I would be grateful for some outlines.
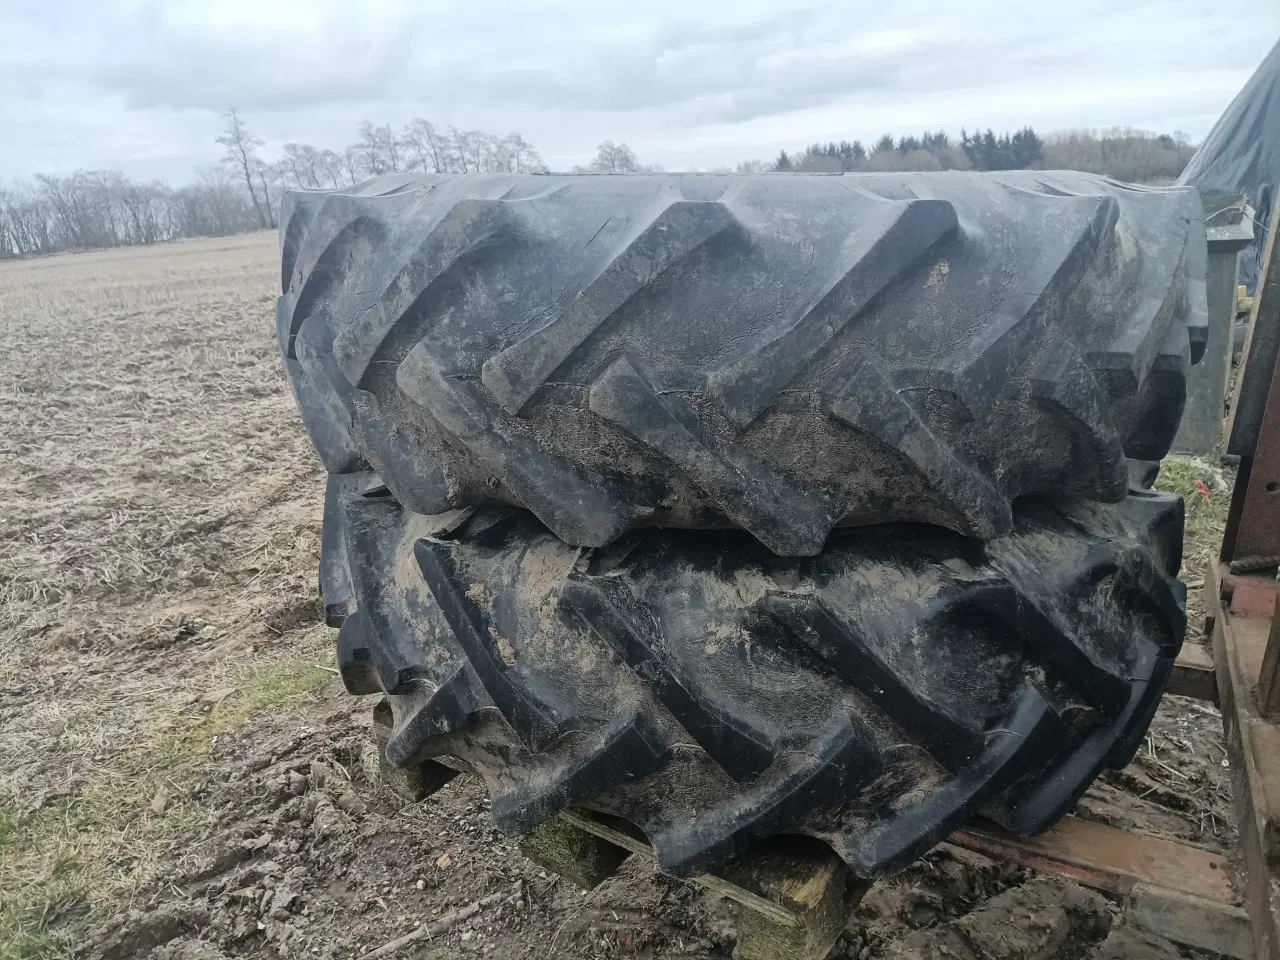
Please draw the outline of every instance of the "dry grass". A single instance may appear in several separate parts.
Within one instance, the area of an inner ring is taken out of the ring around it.
[[[1182,495],[1186,510],[1184,545],[1184,579],[1202,578],[1206,564],[1217,555],[1223,536],[1234,476],[1234,471],[1221,465],[1216,457],[1191,457],[1174,455],[1163,460],[1155,488]]]
[[[274,235],[263,235],[0,264],[0,330],[8,351],[0,359],[0,413],[7,455],[0,463],[0,958],[59,955],[94,912],[144,881],[157,849],[202,816],[198,787],[210,737],[242,723],[257,710],[294,703],[328,678],[329,639],[319,620],[315,583],[322,484],[320,468],[301,430],[271,336],[276,285]],[[160,816],[149,807],[162,786],[173,798]]]
[[[0,374],[0,405],[9,453],[0,468],[6,501],[0,518],[0,628],[25,639],[67,634],[67,620],[80,623],[91,641],[107,628],[100,620],[73,616],[84,601],[111,597],[112,604],[216,586],[235,576],[234,556],[253,544],[236,541],[234,522],[246,500],[280,500],[314,472],[314,460],[296,424],[278,360],[270,349],[273,279],[268,234],[225,241],[179,244],[153,251],[116,251],[0,265],[1,325],[8,350]]]
[[[74,794],[43,798],[35,810],[0,806],[0,958],[59,957],[96,910],[129,898],[164,868],[170,840],[209,822],[209,809],[202,803],[210,745],[219,735],[247,723],[259,710],[287,711],[331,678],[331,672],[312,660],[326,657],[332,641],[323,627],[308,632],[294,658],[243,665],[233,685],[204,716],[170,709],[108,762],[89,769]]]

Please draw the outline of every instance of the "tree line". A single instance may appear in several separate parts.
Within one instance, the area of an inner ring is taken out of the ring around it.
[[[992,130],[970,133],[962,130],[957,142],[941,131],[899,137],[885,134],[868,148],[859,140],[809,144],[804,150],[780,153],[773,161],[751,161],[737,165],[738,172],[898,172],[952,170],[1072,169],[1101,174],[1132,182],[1173,182],[1196,150],[1185,134],[1154,134],[1123,127],[1100,131],[1072,131],[1041,137],[1029,126],[1017,131],[997,134]]]
[[[113,171],[81,171],[65,176],[36,175],[33,182],[0,187],[0,258],[46,254],[69,250],[144,244],[197,236],[223,236],[255,229],[258,224],[246,193],[224,170],[216,167],[201,171],[194,182],[177,189],[160,182],[139,183]]]
[[[403,172],[547,172],[537,150],[519,132],[497,137],[482,131],[438,128],[425,119],[415,119],[400,130],[366,121],[359,126],[357,141],[340,151],[287,142],[274,162],[262,157],[263,141],[251,132],[235,109],[224,117],[224,128],[217,140],[225,152],[220,164],[200,170],[192,183],[177,189],[158,181],[136,182],[117,171],[89,170],[62,176],[37,175],[29,182],[0,186],[0,258],[48,254],[68,250],[144,244],[201,236],[222,236],[275,226],[282,192],[291,188],[339,188],[384,174]],[[611,143],[606,172],[624,172],[628,157],[639,168],[628,148],[618,151]]]
[[[282,192],[292,188],[327,189],[352,185],[374,176],[395,173],[549,172],[537,149],[516,131],[501,137],[481,131],[438,126],[418,117],[399,129],[366,121],[358,127],[358,140],[339,151],[301,143],[285,143],[273,162],[262,157],[263,141],[251,133],[235,109],[224,116],[224,130],[217,140],[225,152],[220,164],[200,170],[193,182],[177,189],[158,181],[139,183],[116,171],[89,170],[62,176],[37,175],[32,181],[0,187],[0,258],[47,254],[67,250],[143,244],[200,236],[218,236],[275,227]],[[747,161],[736,166],[738,173],[1046,169],[1077,169],[1135,182],[1172,182],[1196,149],[1184,134],[1153,134],[1126,128],[1058,133],[1041,138],[1030,126],[1011,133],[961,131],[958,141],[941,131],[898,137],[886,134],[867,147],[856,139],[816,143],[794,152],[783,151],[771,161]],[[587,166],[574,168],[575,173],[632,174],[658,170],[642,164],[628,144],[604,140]]]

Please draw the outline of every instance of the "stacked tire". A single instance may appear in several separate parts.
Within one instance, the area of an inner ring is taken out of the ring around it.
[[[898,870],[978,812],[1027,835],[1066,814],[1102,768],[1127,764],[1153,715],[1185,632],[1181,500],[1149,488],[1180,421],[1187,371],[1206,343],[1204,228],[1194,190],[1139,188],[1079,173],[1025,172],[818,176],[400,176],[340,191],[291,193],[284,204],[277,337],[304,422],[328,472],[320,582],[344,683],[352,695],[383,694],[395,715],[387,759],[406,766],[447,754],[485,778],[499,827],[524,832],[574,804],[622,818],[643,830],[668,872],[701,874],[781,832],[819,837],[866,877]]]

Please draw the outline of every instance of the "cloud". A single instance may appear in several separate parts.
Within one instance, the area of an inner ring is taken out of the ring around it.
[[[904,0],[850,3],[658,0],[625,8],[590,0],[534,4],[518,0],[340,3],[327,0],[56,0],[9,0],[0,11],[0,128],[0,177],[95,165],[183,180],[193,165],[215,161],[219,115],[234,105],[271,147],[293,138],[336,148],[352,140],[360,118],[401,125],[412,116],[499,132],[519,129],[557,166],[584,161],[603,137],[630,141],[644,159],[671,167],[729,163],[822,138],[872,138],[884,131],[1032,124],[1042,131],[1064,126],[1148,125],[1203,134],[1280,32],[1280,12],[1242,2],[1110,0],[1040,8],[1017,0],[982,0],[966,4]],[[1234,51],[1228,64],[1214,51]]]
[[[120,97],[126,109],[170,108],[224,112],[231,104],[246,110],[282,110],[336,102],[360,102],[385,98],[406,72],[422,14],[409,13],[382,20],[350,14],[339,17],[318,7],[322,16],[311,18],[299,7],[291,18],[269,16],[280,8],[264,2],[261,14],[251,6],[230,17],[231,5],[186,6],[162,2],[122,7],[106,18],[100,33],[91,28],[101,15],[95,6],[77,7],[88,21],[70,15],[54,26],[62,44],[68,38],[76,51],[49,64],[28,59],[24,72],[77,79],[87,90]]]

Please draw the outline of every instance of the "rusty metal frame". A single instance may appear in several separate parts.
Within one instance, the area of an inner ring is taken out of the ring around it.
[[[1275,375],[1280,365],[1280,245],[1277,241],[1280,217],[1272,217],[1242,358],[1242,364],[1230,402],[1231,408],[1223,427],[1226,452],[1242,457],[1222,545],[1221,560],[1229,561],[1280,554],[1280,379]]]

